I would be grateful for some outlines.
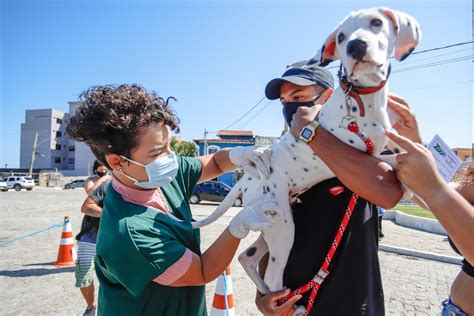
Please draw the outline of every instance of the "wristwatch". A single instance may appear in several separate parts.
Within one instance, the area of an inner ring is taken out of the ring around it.
[[[315,120],[303,128],[301,132],[300,133],[299,139],[305,142],[305,143],[309,143],[314,137],[315,133],[315,131],[320,124],[319,123],[317,120]]]

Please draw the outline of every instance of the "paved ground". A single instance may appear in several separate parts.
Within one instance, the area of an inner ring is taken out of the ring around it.
[[[80,315],[85,307],[79,292],[74,286],[74,268],[57,269],[53,265],[57,255],[61,229],[54,229],[0,248],[0,315]],[[388,315],[439,315],[440,301],[447,296],[450,284],[459,270],[459,266],[380,252],[380,258],[384,285],[386,309]],[[77,234],[82,216],[78,209],[84,197],[83,190],[60,190],[39,188],[29,192],[0,192],[0,214],[2,218],[0,225],[0,242],[41,229],[62,221],[64,215],[70,215],[73,226],[73,232]],[[455,255],[448,247],[444,237],[402,228],[384,220],[385,244],[444,254]],[[232,279],[234,287],[234,297],[238,315],[258,315],[253,302],[255,288],[235,259],[232,265]],[[214,224],[202,230],[202,245],[204,250],[215,239],[238,209],[233,208],[227,215]],[[202,204],[192,207],[197,218],[205,216],[216,206]],[[209,307],[214,293],[214,282],[207,287],[207,298]],[[253,234],[241,244],[240,252],[255,239],[256,234]]]

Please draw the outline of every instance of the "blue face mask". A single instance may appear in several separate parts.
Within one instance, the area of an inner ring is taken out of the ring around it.
[[[164,186],[172,182],[176,175],[178,171],[178,167],[177,158],[174,152],[172,152],[166,156],[161,157],[146,165],[140,163],[123,156],[120,156],[126,160],[137,165],[144,167],[148,177],[148,181],[141,182],[134,178],[129,176],[122,172],[125,176],[134,182],[134,184],[144,189],[152,189]]]

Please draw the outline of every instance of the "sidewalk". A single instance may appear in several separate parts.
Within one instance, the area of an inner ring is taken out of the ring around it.
[[[392,221],[384,220],[382,222],[382,230],[385,237],[380,240],[381,244],[411,249],[416,251],[431,252],[436,254],[457,257],[461,258],[450,246],[448,242],[448,238],[445,236],[425,232],[403,227],[395,224]]]

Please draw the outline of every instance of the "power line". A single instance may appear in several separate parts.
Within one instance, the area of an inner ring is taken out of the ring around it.
[[[432,48],[421,51],[416,51],[410,54],[413,55],[421,54],[433,51],[441,50],[459,46],[461,46],[474,43],[474,41],[470,41],[466,42],[462,42],[448,45],[439,47]],[[328,67],[328,69],[332,69],[339,68],[339,66],[330,66],[332,67]],[[395,57],[391,57],[392,60]]]
[[[257,112],[242,125],[239,127],[242,128],[252,121],[254,119],[268,107],[274,100],[271,100],[268,102]]]
[[[235,121],[231,124],[222,129],[222,130],[226,130],[231,127],[233,126],[240,121],[246,116],[262,102],[267,97],[263,96],[260,100],[245,113],[241,116]],[[213,132],[207,132],[210,133],[216,133],[217,131]]]
[[[462,57],[445,60],[440,61],[427,64],[425,64],[409,67],[402,68],[398,68],[391,73],[396,73],[408,71],[432,67],[457,62],[468,60],[472,60],[472,59],[474,55],[469,55],[467,56],[462,56]]]
[[[447,84],[432,86],[421,87],[409,88],[397,88],[391,87],[391,90],[401,91],[414,90],[418,90],[429,89],[446,87],[455,86],[474,82],[474,80],[470,80],[466,81],[458,82],[455,83]]]

